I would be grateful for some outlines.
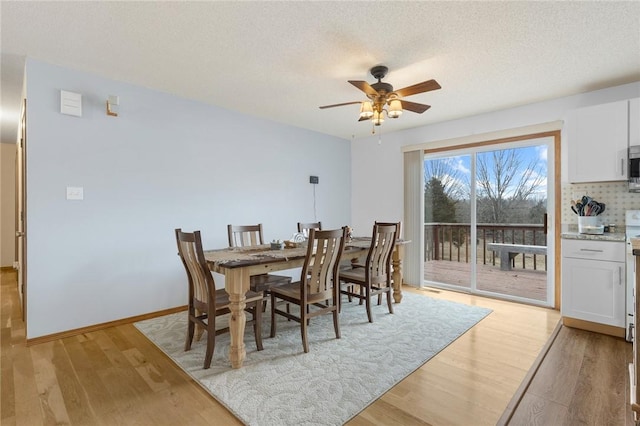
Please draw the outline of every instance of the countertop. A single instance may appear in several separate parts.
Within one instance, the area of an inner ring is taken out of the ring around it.
[[[606,233],[598,235],[586,234],[582,234],[576,231],[567,231],[561,233],[561,239],[586,240],[603,241],[626,242],[626,237],[625,233],[620,232],[612,233]]]

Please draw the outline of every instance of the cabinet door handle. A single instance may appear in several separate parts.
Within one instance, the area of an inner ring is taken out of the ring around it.
[[[621,176],[625,177],[624,176],[624,158],[622,158],[620,159],[621,169]]]
[[[591,252],[603,252],[603,250],[601,249],[587,249],[581,248],[580,251]]]
[[[619,273],[619,285],[620,285],[624,284],[622,283],[623,275],[622,267],[620,266],[618,267]]]

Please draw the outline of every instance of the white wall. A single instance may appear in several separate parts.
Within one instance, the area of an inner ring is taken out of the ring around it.
[[[186,276],[177,254],[173,228],[202,229],[205,248],[226,247],[226,224],[264,223],[266,240],[290,238],[298,221],[314,221],[313,185],[309,184],[309,175],[319,175],[320,183],[316,186],[317,218],[328,228],[347,225],[350,218],[350,149],[348,141],[248,116],[163,93],[27,59],[27,223],[28,229],[27,338],[36,337],[124,318],[186,304]],[[60,114],[60,89],[82,93],[83,116],[77,117]],[[119,118],[105,115],[107,95],[120,96]],[[66,186],[84,187],[84,201],[66,201]]]
[[[0,179],[1,183],[0,190],[0,266],[5,267],[11,267],[15,258],[15,168],[16,148],[15,141],[12,143],[0,143]]]
[[[355,229],[370,229],[374,220],[403,220],[403,178],[402,147],[411,145],[428,144],[433,147],[454,146],[456,142],[446,141],[451,139],[546,123],[564,119],[568,111],[575,108],[633,98],[640,96],[640,82],[620,86],[494,112],[392,133],[384,133],[379,144],[377,135],[352,141],[351,153],[352,163],[352,224]],[[561,159],[562,181],[567,181],[567,147],[563,136]],[[377,194],[384,194],[385,202],[381,203]]]

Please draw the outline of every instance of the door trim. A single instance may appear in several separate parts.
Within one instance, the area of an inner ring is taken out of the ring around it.
[[[27,121],[26,98],[24,98],[22,104],[22,109],[20,119],[18,141],[17,139],[16,172],[16,233],[15,237],[16,243],[16,254],[18,266],[18,278],[17,282],[18,288],[18,292],[21,297],[22,316],[25,326],[25,336],[27,336],[27,271],[26,248],[27,242],[26,188],[26,147],[27,139],[26,135],[27,127]]]

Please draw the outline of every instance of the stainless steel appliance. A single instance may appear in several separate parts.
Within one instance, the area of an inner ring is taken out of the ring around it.
[[[626,312],[627,340],[632,342],[635,331],[633,326],[634,320],[634,310],[635,296],[634,292],[635,282],[635,259],[632,252],[631,238],[636,237],[640,238],[640,210],[628,210],[626,213],[625,227],[626,241]]]
[[[640,144],[635,146],[630,146],[628,149],[628,182],[629,192],[640,192]]]

